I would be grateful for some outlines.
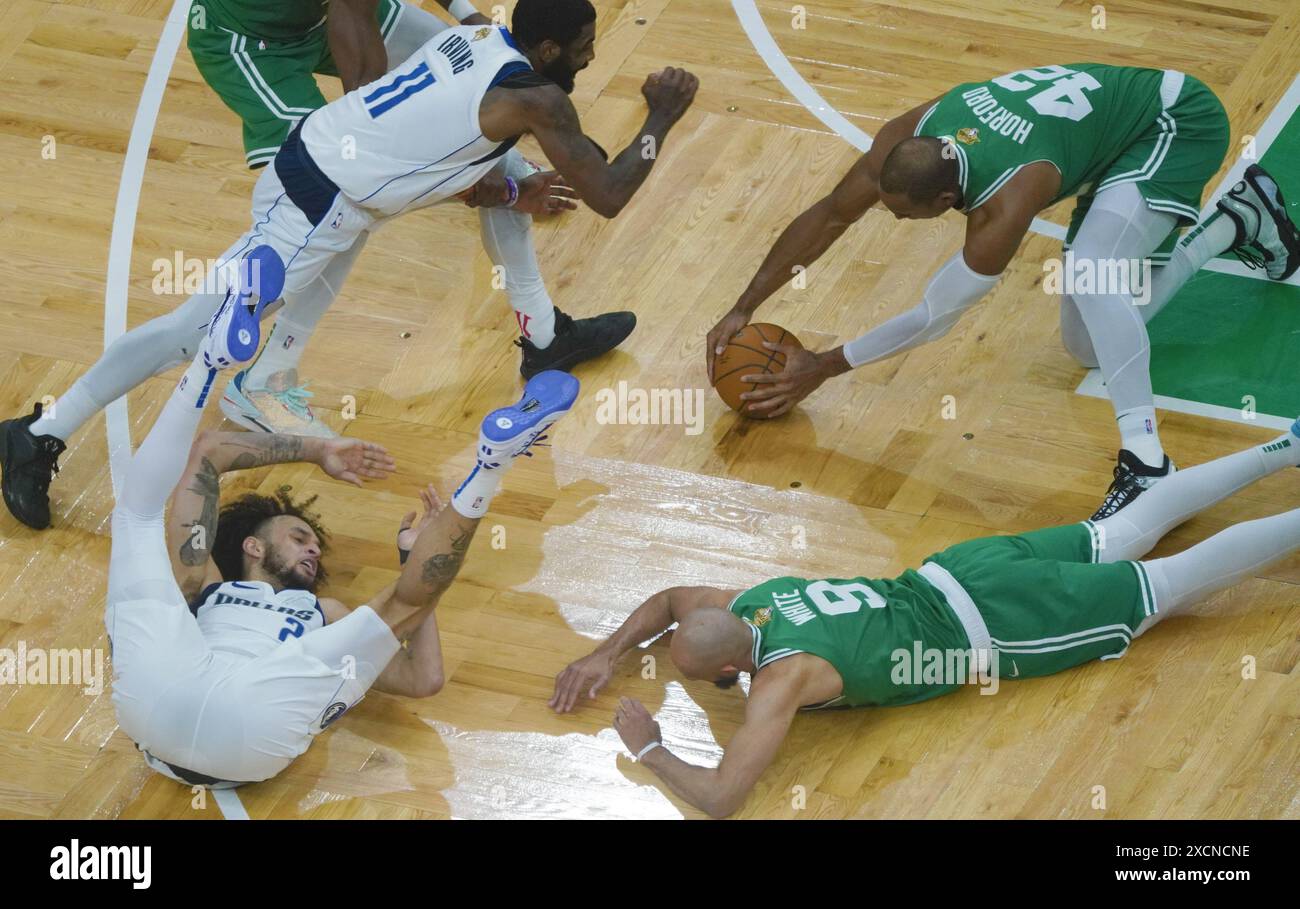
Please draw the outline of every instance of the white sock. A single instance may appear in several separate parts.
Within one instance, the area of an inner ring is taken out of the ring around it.
[[[1155,407],[1137,407],[1118,415],[1117,422],[1121,435],[1121,446],[1131,452],[1149,467],[1158,468],[1163,465],[1164,453],[1157,433]]]
[[[461,515],[468,518],[481,518],[488,511],[491,500],[499,489],[506,469],[510,462],[496,468],[489,468],[477,463],[466,479],[454,493],[452,499],[452,507]]]

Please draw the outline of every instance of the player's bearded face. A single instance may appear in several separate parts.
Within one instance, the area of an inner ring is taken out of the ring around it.
[[[566,93],[572,93],[575,87],[576,74],[587,66],[594,57],[594,44],[595,28],[593,23],[585,27],[578,38],[563,48],[560,54],[551,61],[543,65],[542,75],[554,82]]]
[[[319,570],[319,551],[314,547],[305,547],[295,542],[267,542],[267,549],[262,566],[264,571],[273,577],[285,588],[302,589],[315,592]]]

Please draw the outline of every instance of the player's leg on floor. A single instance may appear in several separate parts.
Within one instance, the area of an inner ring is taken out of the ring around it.
[[[1139,635],[1161,619],[1183,611],[1214,593],[1247,579],[1266,566],[1296,551],[1300,546],[1300,508],[1279,515],[1237,524],[1174,556],[1141,563],[1151,581],[1158,611],[1139,626],[1135,635]]]
[[[138,598],[174,599],[180,596],[166,551],[163,519],[167,502],[186,465],[202,413],[213,392],[213,384],[220,369],[253,355],[257,347],[258,332],[257,321],[266,303],[260,292],[278,295],[283,279],[283,269],[270,247],[259,247],[245,259],[244,278],[225,298],[190,365],[172,393],[143,443],[131,458],[114,511],[109,580],[109,601]]]
[[[287,293],[261,352],[250,366],[235,375],[227,386],[220,403],[224,416],[249,430],[330,438],[338,435],[307,404],[312,395],[298,375],[298,367],[303,351],[321,319],[332,304],[366,243],[368,232],[362,232],[350,249],[333,257],[315,280],[302,290]]]
[[[1191,517],[1265,476],[1286,468],[1300,466],[1300,420],[1287,433],[1269,442],[1178,472],[1157,484],[1120,512],[1094,523],[1098,540],[1098,560],[1102,562],[1139,560],[1169,531]]]
[[[522,335],[516,343],[522,348],[521,374],[528,379],[548,369],[567,370],[584,361],[608,352],[622,342],[636,326],[635,313],[625,311],[605,313],[594,317],[575,319],[553,305],[540,272],[533,239],[532,216],[504,207],[479,208],[482,241],[491,261],[503,271],[507,292]],[[519,181],[538,170],[512,148],[492,172]]]
[[[165,507],[184,471],[205,406],[215,392],[213,384],[221,368],[251,357],[257,349],[258,325],[266,295],[278,297],[284,272],[278,257],[267,246],[250,252],[238,286],[225,296],[190,365],[163,408],[143,443],[130,459],[113,515],[105,626],[109,636],[114,669],[113,700],[120,726],[143,750],[154,746],[159,730],[158,696],[211,655],[205,639],[189,614],[184,596],[176,582],[166,544]]]

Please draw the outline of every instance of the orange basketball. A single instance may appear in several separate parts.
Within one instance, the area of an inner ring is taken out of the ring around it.
[[[763,417],[745,412],[741,407],[751,402],[741,400],[739,395],[759,387],[756,383],[740,381],[743,377],[766,373],[780,373],[784,368],[786,356],[781,352],[769,350],[762,345],[766,341],[803,347],[794,335],[779,326],[769,323],[751,323],[735,335],[715,361],[713,386],[721,398],[729,407],[747,416]]]

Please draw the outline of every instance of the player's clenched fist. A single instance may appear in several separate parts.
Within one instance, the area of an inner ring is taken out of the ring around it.
[[[680,118],[691,104],[699,84],[698,78],[684,69],[668,67],[660,71],[649,75],[642,87],[642,92],[652,112],[661,113],[673,122]]]

